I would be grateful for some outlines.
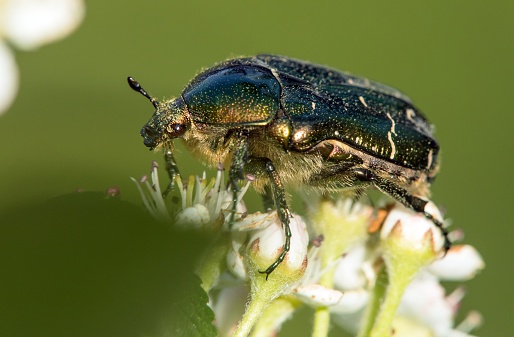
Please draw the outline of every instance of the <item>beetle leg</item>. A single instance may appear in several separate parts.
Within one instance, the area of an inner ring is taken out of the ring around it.
[[[264,207],[269,209],[275,206],[279,219],[284,230],[285,238],[284,246],[282,251],[275,261],[264,271],[259,270],[259,273],[266,274],[266,279],[268,279],[269,275],[277,268],[284,259],[290,248],[291,231],[289,226],[291,213],[288,207],[284,188],[279,176],[271,160],[269,158],[251,158],[248,163],[248,170],[252,172],[256,177],[261,177],[265,175],[269,182],[265,189],[265,193],[263,197]]]
[[[451,243],[448,232],[441,220],[437,219],[429,212],[429,207],[426,206],[432,204],[432,203],[409,193],[404,189],[398,186],[392,182],[376,175],[369,170],[361,168],[354,169],[354,171],[357,178],[361,181],[368,182],[372,182],[378,189],[394,198],[396,200],[405,206],[419,213],[423,213],[425,217],[433,222],[439,229],[443,235],[444,239],[444,255],[451,248]]]
[[[264,192],[262,196],[263,207],[266,212],[270,211],[273,209],[274,205],[274,199],[273,192],[270,186],[268,185],[267,184],[264,188]]]
[[[238,138],[238,142],[236,145],[232,160],[232,163],[230,167],[229,174],[230,185],[232,186],[232,191],[233,195],[232,202],[232,208],[228,226],[231,228],[234,222],[237,206],[238,195],[240,188],[238,184],[239,180],[244,180],[243,168],[248,161],[248,140],[249,134],[248,130],[240,130]]]
[[[165,165],[170,181],[166,189],[162,195],[164,199],[174,188],[175,180],[175,176],[180,176],[179,170],[173,155],[173,153],[171,149],[167,149],[164,156],[165,158]]]

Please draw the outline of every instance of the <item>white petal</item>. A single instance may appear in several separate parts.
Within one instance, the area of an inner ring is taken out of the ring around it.
[[[358,290],[345,292],[343,298],[335,305],[330,308],[331,313],[338,314],[344,314],[353,313],[363,309],[368,300],[369,296],[368,292],[362,289]]]
[[[200,204],[195,204],[194,206],[185,208],[176,214],[176,225],[183,228],[200,228],[201,226],[209,223],[210,219],[209,211],[204,205]]]
[[[294,290],[294,294],[303,302],[314,308],[322,306],[331,306],[337,304],[343,297],[343,293],[339,291],[316,284],[310,284],[312,285],[300,286]]]
[[[381,232],[381,238],[386,239],[391,232],[395,225],[399,222],[401,223],[401,229],[402,237],[414,245],[418,244],[423,245],[425,235],[428,231],[432,231],[433,243],[434,251],[437,251],[442,248],[444,241],[442,233],[431,220],[427,219],[423,214],[415,212],[402,206],[399,205],[392,209],[384,222]],[[434,216],[439,218],[439,215]]]
[[[475,248],[469,245],[460,245],[458,246],[454,246],[449,250],[444,258],[434,261],[428,268],[428,270],[442,280],[457,281],[464,281],[473,278],[477,272],[484,268],[485,265],[483,259]]]
[[[4,0],[0,16],[0,29],[8,40],[20,48],[25,49],[33,49],[45,44],[58,40],[68,35],[79,25],[83,18],[85,9],[83,0]]]
[[[278,220],[276,212],[264,213],[257,212],[248,215],[242,219],[235,222],[231,229],[235,231],[252,231],[261,229],[265,229]]]
[[[453,321],[454,309],[450,303],[446,300],[444,288],[440,285],[435,277],[427,275],[426,277],[416,279],[407,287],[398,310],[398,314],[410,318],[414,319],[424,324],[434,331],[436,336],[443,336],[449,331],[453,325]]]
[[[249,240],[250,244],[251,248],[258,239],[258,244],[261,257],[273,261],[283,249],[285,241],[285,234],[280,221],[276,212],[271,212],[268,217],[263,220],[267,227],[255,231]],[[303,268],[307,255],[307,247],[309,238],[306,225],[302,218],[298,215],[294,215],[290,219],[290,228],[291,234],[290,249],[284,260],[289,267],[294,269],[299,268]],[[257,218],[259,224],[263,219]],[[257,227],[255,228],[260,228],[262,224]]]
[[[227,262],[227,266],[229,270],[233,273],[234,276],[241,280],[247,280],[248,276],[246,270],[243,257],[238,251],[231,249],[228,253],[226,258]]]
[[[249,290],[243,285],[242,286],[226,287],[221,290],[218,295],[212,306],[212,308],[215,314],[215,324],[219,331],[221,336],[232,336],[233,332],[242,316],[244,312]]]
[[[365,310],[365,306],[368,301],[369,295],[367,291],[363,290],[353,291],[345,292],[341,301],[337,304],[329,308],[334,322],[346,330],[355,334],[359,329],[361,325],[361,321]]]
[[[344,291],[364,288],[367,281],[364,273],[362,269],[366,256],[366,247],[362,244],[350,249],[338,263],[334,275],[334,284],[336,288]]]
[[[0,42],[0,72],[1,76],[0,95],[0,115],[6,111],[10,106],[14,100],[15,97],[18,90],[18,76],[19,78],[18,69],[15,60],[14,56],[7,46],[4,43]]]

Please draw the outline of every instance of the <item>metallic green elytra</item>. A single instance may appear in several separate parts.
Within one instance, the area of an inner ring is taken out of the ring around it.
[[[178,172],[173,156],[173,140],[179,138],[201,159],[212,166],[222,163],[228,167],[234,197],[233,212],[239,189],[238,182],[248,173],[256,177],[252,184],[264,197],[265,205],[276,207],[285,232],[284,249],[276,261],[264,273],[268,276],[282,261],[289,250],[290,240],[289,220],[290,214],[283,186],[309,187],[323,193],[345,190],[360,195],[369,187],[374,187],[417,212],[422,213],[439,227],[445,238],[445,253],[451,244],[441,219],[436,218],[430,210],[435,206],[429,199],[429,188],[439,169],[439,146],[433,136],[432,126],[405,95],[393,88],[323,66],[276,55],[258,55],[253,57],[231,59],[206,70],[195,77],[177,98],[160,102],[150,96],[136,81],[129,77],[129,85],[150,100],[157,110],[141,131],[145,145],[150,148],[164,148],[170,179]]]

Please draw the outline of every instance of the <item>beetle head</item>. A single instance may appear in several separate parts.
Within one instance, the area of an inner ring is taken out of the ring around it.
[[[140,133],[144,140],[144,144],[151,149],[164,145],[169,145],[166,147],[171,148],[171,141],[176,138],[181,138],[189,128],[189,121],[187,108],[182,97],[162,102],[158,102],[155,98],[151,97],[133,78],[129,77],[128,82],[132,89],[140,93],[144,96],[149,99],[152,104],[156,109],[152,117],[143,127]]]

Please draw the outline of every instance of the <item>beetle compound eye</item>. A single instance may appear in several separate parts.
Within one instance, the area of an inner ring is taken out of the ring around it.
[[[176,138],[180,137],[184,134],[186,130],[186,126],[183,124],[176,123],[168,125],[167,130],[167,131],[170,135],[172,138]]]

